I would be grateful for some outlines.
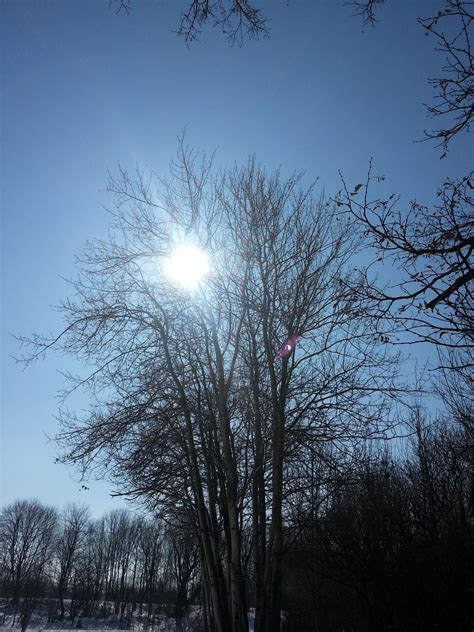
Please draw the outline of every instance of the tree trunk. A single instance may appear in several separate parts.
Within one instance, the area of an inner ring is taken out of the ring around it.
[[[230,439],[231,432],[227,402],[227,387],[225,379],[222,353],[219,345],[215,323],[212,317],[212,335],[216,357],[218,390],[219,420],[220,438],[222,442],[226,489],[226,507],[230,536],[230,558],[229,562],[231,625],[232,632],[248,632],[248,623],[245,602],[245,593],[241,563],[241,554],[240,531],[238,517],[238,505],[237,472]]]

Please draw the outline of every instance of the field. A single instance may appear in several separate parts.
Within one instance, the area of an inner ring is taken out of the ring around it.
[[[193,607],[189,614],[177,621],[169,615],[171,607],[165,604],[153,605],[150,609],[150,616],[147,604],[139,605],[126,604],[123,608],[123,614],[112,614],[114,605],[111,601],[95,605],[95,616],[85,616],[80,613],[72,618],[67,616],[61,620],[59,616],[59,605],[56,599],[40,599],[30,604],[19,603],[16,607],[7,600],[3,599],[0,602],[0,630],[21,630],[26,612],[28,619],[22,629],[33,630],[40,630],[44,632],[62,630],[82,630],[106,632],[110,630],[131,630],[137,632],[202,632],[204,629],[201,622],[200,611],[199,607]],[[253,631],[254,613],[249,611],[249,632]],[[66,600],[66,613],[70,607],[70,600]]]

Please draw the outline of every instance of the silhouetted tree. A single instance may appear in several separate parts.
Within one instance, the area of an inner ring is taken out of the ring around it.
[[[440,348],[461,350],[463,368],[473,367],[469,357],[474,345],[474,331],[472,283],[474,279],[474,198],[472,194],[474,173],[457,181],[446,180],[437,193],[438,202],[433,209],[413,201],[407,214],[398,210],[399,197],[393,194],[389,199],[370,198],[369,184],[378,178],[373,176],[370,170],[365,184],[358,184],[351,192],[346,184],[335,202],[359,222],[366,237],[366,243],[376,251],[379,261],[393,262],[404,274],[399,285],[394,288],[373,288],[371,296],[378,301],[382,312],[390,315],[398,330],[405,330],[414,335],[415,339],[428,342]]]
[[[374,26],[377,21],[376,12],[379,5],[383,4],[386,0],[349,0],[344,3],[355,8],[355,15],[362,17],[364,25],[369,26]]]
[[[66,329],[55,339],[33,338],[34,358],[55,346],[77,355],[95,366],[89,377],[72,379],[72,387],[87,386],[99,397],[88,418],[64,414],[59,439],[66,448],[64,460],[85,467],[103,467],[127,495],[147,500],[149,506],[169,520],[179,504],[192,518],[200,550],[203,588],[208,600],[209,623],[217,630],[246,630],[246,576],[250,551],[254,562],[258,632],[279,629],[285,499],[291,496],[298,461],[308,458],[308,451],[330,441],[343,449],[354,437],[385,436],[392,420],[381,422],[380,408],[401,394],[394,381],[396,366],[370,316],[371,306],[362,293],[349,287],[363,278],[349,268],[350,257],[357,247],[350,225],[335,218],[331,206],[301,186],[300,178],[268,174],[252,160],[242,168],[215,175],[210,161],[201,161],[181,144],[170,182],[161,184],[161,197],[156,197],[143,173],[132,179],[124,171],[109,187],[116,201],[111,212],[116,231],[109,241],[92,243],[79,259],[81,273],[74,285],[76,296],[62,303]],[[194,241],[212,253],[212,273],[194,297],[172,284],[161,269],[175,240]],[[116,588],[120,537],[115,548],[109,538],[106,550],[106,594]]]
[[[43,505],[34,499],[30,501],[17,501],[3,508],[0,514],[0,552],[1,568],[0,575],[6,596],[10,596],[15,607],[20,606],[20,623],[22,630],[26,630],[38,599],[46,589],[47,580],[51,580],[52,566],[52,560],[58,520],[56,511],[52,508]]]
[[[70,505],[64,510],[60,516],[60,523],[55,548],[58,566],[57,592],[60,602],[61,618],[64,618],[65,612],[64,599],[70,585],[71,578],[81,557],[81,552],[90,522],[89,514],[86,508],[74,505]]]
[[[231,44],[238,43],[240,46],[245,38],[252,38],[267,37],[269,32],[267,19],[256,5],[248,0],[187,0],[187,3],[182,11],[177,32],[178,35],[183,37],[187,45],[198,39],[204,26],[208,25],[220,28]],[[114,0],[114,5],[118,12],[123,11],[129,14],[133,6],[131,0]],[[112,6],[112,0],[110,0],[109,6]]]
[[[346,464],[347,470],[326,484],[326,495],[321,495],[318,511],[299,515],[298,539],[289,543],[285,563],[284,604],[291,622],[299,631],[317,629],[323,632],[349,628],[356,631],[449,629],[463,631],[470,630],[472,613],[470,597],[473,582],[472,495],[470,488],[473,464],[459,457],[459,445],[463,443],[462,434],[448,422],[442,421],[427,423],[418,411],[412,420],[416,431],[409,450],[403,456],[398,449],[392,454],[369,445]]]
[[[468,132],[474,120],[474,54],[471,41],[473,36],[474,14],[472,3],[468,0],[444,0],[442,7],[433,15],[426,17],[419,17],[418,22],[425,31],[425,35],[435,37],[438,52],[443,54],[444,65],[440,76],[428,80],[436,92],[433,103],[425,105],[429,115],[446,121],[446,125],[433,131],[425,131],[426,139],[436,140],[443,153],[441,157],[445,157],[451,140],[462,132]],[[356,7],[356,15],[362,16],[364,24],[374,26],[376,22],[376,13],[377,5],[383,4],[385,0],[353,0],[347,3]]]
[[[434,103],[426,106],[429,115],[447,122],[444,126],[433,131],[425,131],[426,137],[438,142],[443,151],[442,158],[447,154],[449,144],[453,138],[462,132],[468,132],[474,120],[474,53],[472,47],[474,20],[473,3],[465,0],[445,0],[444,7],[434,15],[418,19],[428,35],[434,35],[438,46],[437,50],[443,54],[445,63],[441,77],[428,79],[436,91]]]

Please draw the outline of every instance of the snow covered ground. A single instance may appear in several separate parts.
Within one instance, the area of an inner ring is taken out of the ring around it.
[[[90,632],[103,632],[119,630],[130,630],[134,632],[201,632],[203,628],[200,624],[199,608],[194,607],[188,615],[179,621],[162,613],[154,614],[150,622],[144,607],[142,615],[137,611],[127,616],[110,615],[105,618],[76,616],[72,620],[68,618],[61,620],[51,620],[51,616],[48,616],[48,606],[45,602],[41,602],[36,605],[26,630],[39,630],[43,632],[58,632],[62,630],[86,630]],[[0,630],[7,630],[12,631],[21,629],[20,612],[16,612],[4,599],[0,601]],[[249,625],[249,632],[254,632],[254,614],[251,610],[248,615]]]

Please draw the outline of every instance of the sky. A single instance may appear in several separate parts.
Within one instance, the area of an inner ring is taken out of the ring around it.
[[[422,104],[431,101],[432,91],[426,78],[439,74],[442,62],[431,38],[425,37],[415,18],[436,12],[437,0],[400,0],[381,6],[377,28],[366,28],[342,0],[275,0],[260,2],[270,22],[270,38],[231,47],[218,29],[207,29],[189,49],[175,33],[184,0],[134,0],[132,14],[110,10],[108,0],[1,0],[0,5],[1,98],[0,102],[1,266],[1,351],[0,506],[19,498],[35,498],[58,507],[72,501],[89,505],[94,515],[125,505],[123,500],[110,497],[112,489],[105,481],[89,481],[85,490],[69,468],[53,462],[58,450],[52,438],[57,431],[58,391],[65,385],[61,372],[71,367],[71,359],[54,354],[24,370],[13,358],[21,353],[14,335],[57,332],[62,324],[54,306],[69,293],[65,278],[74,277],[74,256],[87,241],[106,234],[107,172],[116,173],[119,164],[133,170],[138,164],[164,174],[185,128],[188,143],[208,152],[217,149],[217,164],[225,166],[242,163],[253,153],[268,170],[280,167],[284,173],[304,171],[309,182],[317,178],[320,189],[331,195],[339,189],[339,169],[350,184],[363,180],[372,156],[376,172],[385,175],[384,191],[400,193],[405,204],[415,197],[429,204],[443,178],[464,175],[473,165],[469,136],[455,140],[445,160],[430,142],[414,143],[431,124]],[[88,401],[73,402],[85,408]]]

